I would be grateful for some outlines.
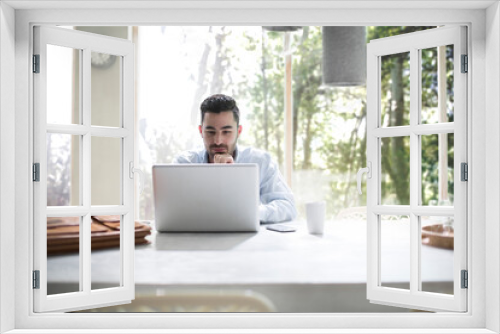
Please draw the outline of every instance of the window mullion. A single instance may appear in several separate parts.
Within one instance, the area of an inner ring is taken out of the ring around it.
[[[380,138],[391,137],[408,136],[412,132],[412,128],[409,126],[396,126],[392,127],[380,127],[373,130],[373,136]]]
[[[92,126],[90,129],[91,134],[94,136],[104,137],[115,138],[122,138],[133,135],[133,130],[129,129],[121,128],[114,128],[104,127]]]
[[[453,133],[454,131],[454,127],[455,127],[453,122],[447,122],[445,123],[427,124],[423,124],[417,125],[413,128],[413,132],[420,135],[444,134]]]
[[[101,206],[92,206],[88,207],[82,206],[51,206],[47,207],[46,212],[47,217],[72,217],[79,216],[81,217],[89,213],[91,216],[112,215],[121,215],[126,214],[130,212],[130,206],[122,205],[103,205]]]
[[[420,199],[420,145],[420,136],[413,131],[419,122],[420,98],[421,95],[419,81],[420,83],[420,51],[413,47],[410,52],[410,127],[412,130],[410,134],[410,264],[410,290],[412,294],[418,293],[419,287],[420,275],[419,271],[420,265],[419,250],[420,244],[419,221],[419,217],[415,215],[414,209],[419,205]]]
[[[89,211],[83,216],[82,225],[82,233],[80,233],[80,242],[82,247],[80,250],[81,281],[83,285],[83,292],[90,294],[91,288],[91,217]],[[91,50],[87,48],[83,50],[83,62],[81,88],[82,86],[82,122],[83,126],[90,130],[91,122],[91,58]],[[82,178],[83,200],[83,207],[90,208],[91,202],[91,134],[89,130],[83,136],[83,140],[82,158],[80,161],[80,167],[83,172]]]
[[[128,76],[133,72],[134,64],[133,57],[122,57],[121,68],[121,72],[123,76],[122,85],[120,86],[121,94],[121,103],[120,107],[121,113],[121,126],[127,131],[127,135],[123,138],[122,165],[123,170],[122,175],[123,179],[122,184],[122,203],[129,213],[123,216],[123,226],[121,236],[121,254],[123,263],[122,268],[121,285],[127,289],[134,285],[134,265],[133,261],[127,261],[125,259],[134,258],[135,231],[134,224],[134,182],[130,177],[130,162],[134,162],[134,89],[133,80],[129,80]],[[130,289],[130,298],[133,299],[135,292]]]

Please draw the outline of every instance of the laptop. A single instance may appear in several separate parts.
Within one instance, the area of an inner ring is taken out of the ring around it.
[[[260,204],[259,189],[259,172],[257,164],[164,164],[153,166],[153,184],[155,211],[155,223],[157,231],[164,232],[253,232],[258,231],[259,223],[258,209]]]

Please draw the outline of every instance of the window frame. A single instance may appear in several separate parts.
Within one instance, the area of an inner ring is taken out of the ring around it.
[[[76,310],[110,304],[129,303],[135,296],[134,261],[130,257],[134,255],[134,180],[130,177],[129,168],[133,164],[134,138],[134,79],[133,75],[134,63],[134,46],[130,41],[84,32],[37,25],[34,29],[34,49],[40,56],[40,72],[33,76],[35,88],[34,105],[34,161],[40,163],[40,182],[34,183],[34,268],[40,270],[40,289],[34,290],[35,298],[34,309],[43,312],[65,310]],[[80,266],[79,280],[80,288],[78,292],[47,295],[48,272],[47,267],[47,225],[43,223],[47,217],[66,217],[75,215],[81,219],[79,232],[80,246],[79,258]],[[48,44],[79,51],[81,61],[79,82],[81,101],[78,102],[80,106],[81,121],[76,124],[52,124],[47,122],[47,70],[42,70],[48,67]],[[45,137],[49,134],[79,135],[79,167],[80,193],[78,206],[47,206],[47,163]],[[119,215],[121,228],[119,232],[120,244],[119,250],[120,270],[119,286],[100,290],[92,289],[91,266],[92,251],[90,227],[91,215]],[[93,125],[91,119],[91,63],[90,58],[92,52],[110,53],[119,58],[119,127]],[[120,203],[116,205],[92,205],[91,196],[92,179],[91,172],[92,138],[110,138],[120,140],[119,153],[119,190]]]
[[[466,231],[467,227],[466,196],[467,183],[460,181],[460,172],[454,172],[454,203],[449,207],[431,207],[421,203],[422,171],[422,135],[455,134],[453,150],[455,171],[459,171],[461,162],[467,162],[467,140],[466,124],[467,108],[467,73],[461,73],[460,55],[466,54],[466,28],[461,26],[451,26],[438,28],[370,41],[367,48],[368,59],[367,94],[367,160],[371,167],[372,177],[367,180],[367,203],[368,245],[369,249],[367,295],[371,302],[396,306],[415,305],[415,309],[430,310],[446,310],[460,312],[467,310],[467,291],[461,288],[460,272],[467,269]],[[429,293],[422,289],[421,244],[421,218],[426,215],[439,215],[445,213],[455,220],[453,260],[453,294]],[[447,45],[454,45],[454,90],[454,121],[447,123],[425,124],[421,123],[422,85],[422,50]],[[409,125],[385,127],[381,125],[382,114],[381,93],[382,57],[392,56],[408,52],[409,58]],[[381,262],[384,261],[382,249],[382,215],[397,215],[408,216],[410,239],[408,246],[410,267],[408,282],[410,287],[401,289],[386,287],[382,284],[382,273]],[[383,205],[381,192],[382,166],[382,139],[401,136],[408,138],[409,144],[409,205]]]
[[[214,11],[209,16],[206,9],[125,10],[104,11],[87,9],[83,10],[15,10],[15,52],[16,78],[15,120],[7,119],[16,129],[15,184],[15,242],[2,240],[2,245],[10,249],[10,254],[1,251],[2,265],[7,264],[16,282],[15,292],[7,295],[15,300],[15,323],[10,323],[11,328],[66,328],[64,332],[71,328],[136,328],[138,321],[147,320],[150,328],[163,328],[167,323],[170,328],[193,328],[195,322],[199,333],[205,328],[273,328],[277,331],[283,328],[333,328],[363,327],[367,333],[370,328],[390,327],[404,333],[404,328],[422,328],[422,332],[430,332],[424,328],[472,328],[466,332],[489,333],[486,328],[499,329],[498,268],[498,227],[485,223],[485,208],[494,222],[498,216],[498,174],[487,189],[493,191],[493,197],[486,203],[484,171],[479,167],[475,170],[472,166],[485,166],[484,144],[494,151],[492,161],[498,161],[498,136],[493,135],[491,144],[487,139],[483,129],[499,130],[485,121],[487,115],[499,120],[492,110],[498,110],[498,49],[500,44],[498,31],[486,32],[485,21],[498,30],[499,20],[498,4],[495,2],[490,10],[451,9],[389,10],[381,2],[372,4],[379,10],[367,9],[350,10],[346,9],[286,9],[286,3],[281,5],[282,9],[255,8],[244,10],[239,7]],[[469,76],[468,109],[468,132],[473,134],[467,144],[471,153],[468,191],[469,201],[468,220],[476,223],[469,227],[469,234],[473,237],[468,241],[469,255],[469,312],[465,314],[375,314],[317,314],[223,315],[213,314],[197,315],[187,314],[151,315],[129,314],[125,317],[119,315],[57,314],[33,314],[30,276],[32,244],[32,184],[29,180],[32,151],[32,84],[29,69],[32,40],[31,32],[33,24],[103,25],[103,20],[110,25],[186,24],[227,24],[229,19],[241,25],[259,25],[278,24],[265,18],[279,18],[280,25],[388,25],[403,22],[414,25],[463,24],[469,26],[469,53],[471,60],[469,69],[474,75]],[[0,91],[3,100],[11,90],[4,85]],[[0,176],[4,177],[9,167],[2,161]],[[7,222],[2,218],[1,232],[8,231]],[[14,249],[15,266],[8,259]],[[2,300],[1,316],[8,313]],[[485,72],[485,64],[492,66],[493,70]],[[8,288],[2,285],[2,299]],[[208,9],[217,7],[216,2],[211,2]],[[491,288],[493,293],[485,293],[485,287]],[[0,282],[12,281],[11,275]],[[3,198],[0,204],[4,209],[6,202]],[[2,67],[7,60],[1,57]],[[6,142],[2,134],[2,145]],[[486,313],[486,304],[490,307]]]

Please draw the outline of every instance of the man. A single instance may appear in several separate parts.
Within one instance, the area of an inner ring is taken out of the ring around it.
[[[290,189],[286,184],[276,164],[271,159],[269,153],[253,148],[237,148],[237,141],[242,131],[242,127],[239,123],[239,110],[233,98],[222,94],[216,94],[205,99],[201,105],[201,124],[199,130],[204,142],[204,149],[197,151],[188,151],[177,157],[173,162],[178,163],[255,163],[259,166],[260,176],[260,202],[259,212],[260,222],[271,223],[296,219],[297,214],[293,195]]]

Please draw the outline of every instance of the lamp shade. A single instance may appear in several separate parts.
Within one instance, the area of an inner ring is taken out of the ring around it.
[[[334,86],[339,87],[365,85],[366,81],[366,32],[365,27],[351,26],[329,26],[322,29],[323,35],[323,84],[329,86]]]

